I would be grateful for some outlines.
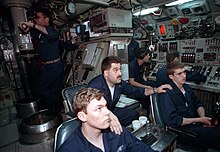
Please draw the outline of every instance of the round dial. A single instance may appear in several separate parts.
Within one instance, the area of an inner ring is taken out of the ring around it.
[[[75,4],[72,2],[70,2],[66,5],[65,10],[66,14],[69,15],[73,15],[75,13],[76,9]]]
[[[214,20],[216,23],[216,24],[220,25],[220,15],[218,16],[216,16]]]

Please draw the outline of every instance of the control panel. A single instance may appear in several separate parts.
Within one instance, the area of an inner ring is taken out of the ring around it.
[[[112,34],[112,36],[123,36],[121,35],[127,36],[131,36],[134,34],[131,32],[132,26],[132,15],[130,11],[112,8],[108,8],[106,9],[102,9],[99,11],[95,11],[89,18],[90,25],[91,31],[97,33],[102,32],[100,33],[106,32]]]
[[[170,23],[170,21],[165,21],[161,22],[158,22],[158,23],[157,27],[159,36],[164,39],[171,39],[175,38],[175,33],[174,28]]]
[[[162,41],[157,44],[158,45],[157,56],[157,61],[162,62],[166,62],[166,53],[169,52],[174,51],[178,51],[180,52],[180,56],[181,62],[186,63],[194,63],[197,65],[220,65],[220,40],[219,36],[214,38],[210,38],[190,39],[185,40],[167,41]]]
[[[197,89],[207,91],[218,93],[220,93],[220,66],[218,65],[203,65],[205,66],[199,65],[186,65],[186,69],[190,71],[195,71],[206,76],[207,76],[207,81],[205,83],[197,84],[196,84],[192,82],[187,82],[191,87]],[[164,66],[166,66],[166,63],[157,63],[156,65],[150,74],[148,78],[149,80],[156,81],[156,74],[158,70]]]
[[[209,91],[212,92],[219,93],[220,91],[220,66],[192,66],[191,71],[194,71],[204,75],[207,76],[207,81],[203,84],[198,84],[200,85],[191,82],[187,82],[191,87],[196,89]]]
[[[164,128],[157,125],[149,124],[145,125],[142,126],[142,127],[138,129],[133,131],[132,134],[135,136],[144,143],[150,146],[151,146],[152,149],[162,152],[170,151],[174,145],[173,144],[175,143],[177,136],[178,135],[170,131],[164,129]]]
[[[211,37],[213,38],[208,38],[190,39],[182,40],[162,41],[158,42],[157,46],[158,50],[154,52],[153,51],[154,56],[153,60],[157,62],[157,63],[152,71],[149,75],[148,79],[154,81],[156,81],[156,74],[159,68],[163,67],[166,63],[166,54],[169,52],[175,51],[179,51],[180,53],[180,61],[186,65],[188,70],[195,71],[205,75],[208,77],[207,81],[203,84],[195,84],[191,82],[188,82],[192,88],[194,88],[202,90],[210,91],[218,93],[220,92],[220,37]]]
[[[220,38],[205,38],[201,39],[184,40],[180,40],[179,45],[179,50],[181,50],[181,61],[185,63],[193,63],[205,65],[220,65]]]
[[[158,50],[157,51],[158,54],[156,55],[157,59],[156,60],[160,62],[166,62],[166,53],[169,52],[174,51],[178,51],[179,49],[179,41],[177,40],[175,41],[163,41],[158,43],[157,46]]]
[[[166,66],[166,63],[164,62],[162,63],[157,63],[154,68],[151,72],[148,77],[148,80],[155,81],[156,81],[156,74],[160,68],[163,68],[161,67]]]
[[[84,50],[80,50],[76,51],[74,60],[73,61],[73,68],[72,75],[74,76],[73,79],[74,82],[73,83],[74,85],[87,84],[92,78],[101,73],[101,63],[105,56],[106,57],[107,56],[109,44],[108,42],[96,41],[92,42],[83,44],[86,46]]]

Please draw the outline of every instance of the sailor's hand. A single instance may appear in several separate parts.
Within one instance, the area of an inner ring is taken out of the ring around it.
[[[24,32],[28,32],[30,29],[31,28],[35,25],[34,24],[33,22],[21,22],[19,25],[19,26],[22,30]]]
[[[111,121],[110,124],[110,128],[112,132],[116,132],[114,133],[120,135],[123,130],[122,131],[122,127],[117,117],[110,111],[110,112],[109,116]]]
[[[198,122],[204,124],[204,125],[208,125],[211,126],[211,118],[209,117],[200,117],[199,119],[198,117]]]
[[[154,90],[156,91],[154,92],[159,93],[165,93],[166,91],[166,89],[172,90],[172,89],[171,85],[167,84],[163,84],[165,85],[162,85]]]

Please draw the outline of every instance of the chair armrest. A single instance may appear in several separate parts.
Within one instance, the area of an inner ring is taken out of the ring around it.
[[[198,136],[199,135],[195,132],[194,132],[187,130],[179,129],[171,127],[166,127],[166,129],[173,132],[177,134],[183,134],[193,138],[197,138]]]

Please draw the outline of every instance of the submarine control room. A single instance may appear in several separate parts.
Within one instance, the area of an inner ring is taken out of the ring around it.
[[[220,152],[220,34],[220,0],[0,0],[0,152],[123,152],[212,152]]]

